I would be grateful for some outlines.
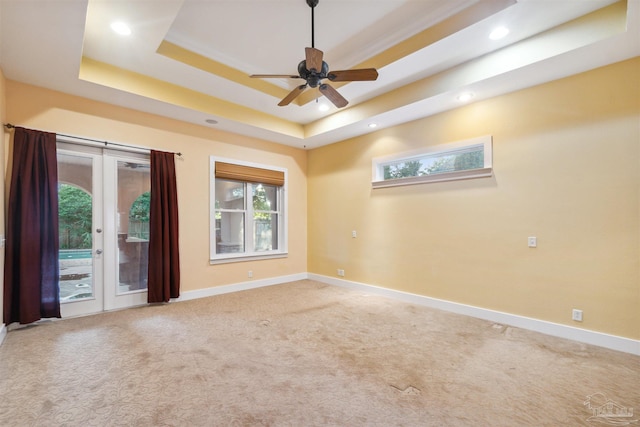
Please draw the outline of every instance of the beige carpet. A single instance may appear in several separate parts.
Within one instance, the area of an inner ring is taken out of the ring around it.
[[[474,319],[309,281],[299,282],[191,301],[146,307],[54,322],[10,332],[0,350],[0,425],[5,426],[512,426],[559,426],[604,425],[617,419],[595,415],[594,410],[608,400],[627,410],[633,408],[638,415],[616,418],[634,423],[640,418],[640,357],[590,346]]]

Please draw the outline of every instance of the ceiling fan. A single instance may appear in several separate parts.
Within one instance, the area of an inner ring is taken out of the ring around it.
[[[305,0],[311,9],[312,47],[305,48],[305,59],[298,64],[298,75],[254,74],[249,76],[252,78],[281,78],[304,79],[306,83],[298,86],[294,89],[284,98],[277,104],[280,106],[285,106],[289,104],[308,87],[314,88],[318,87],[319,91],[337,107],[340,108],[347,106],[348,102],[336,89],[321,81],[324,79],[334,82],[351,81],[372,81],[377,79],[378,73],[375,68],[357,69],[330,71],[327,63],[323,61],[323,52],[315,48],[314,37],[314,9],[320,0]]]

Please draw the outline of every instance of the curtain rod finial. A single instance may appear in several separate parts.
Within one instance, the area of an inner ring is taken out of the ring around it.
[[[6,123],[5,122],[4,127],[8,129],[12,129],[16,127],[12,124],[10,123]]]

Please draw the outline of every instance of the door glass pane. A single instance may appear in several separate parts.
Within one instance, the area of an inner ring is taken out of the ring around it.
[[[59,241],[59,271],[60,297],[61,303],[71,302],[94,297],[92,245],[92,187],[93,161],[91,157],[77,156],[58,153]]]
[[[150,164],[125,161],[117,161],[117,236],[119,275],[118,294],[143,290],[147,290],[148,262],[149,218],[150,190]]]

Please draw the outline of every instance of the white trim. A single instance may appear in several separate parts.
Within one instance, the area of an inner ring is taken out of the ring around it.
[[[56,134],[56,140],[63,143],[96,148],[114,150],[126,152],[130,154],[137,153],[149,155],[151,149],[147,147],[142,147],[124,143],[103,141],[99,141],[89,138],[77,136]]]
[[[296,274],[238,283],[184,292],[180,298],[170,300],[174,302],[179,302],[236,292],[287,283],[307,279],[382,296],[408,303],[419,305],[508,325],[561,338],[593,345],[640,356],[640,341],[599,332],[592,331],[507,313],[424,296],[336,278],[312,273],[300,273]],[[0,327],[0,345],[6,335],[6,325]]]
[[[104,310],[104,271],[104,256],[96,256],[95,251],[99,249],[104,251],[105,232],[98,233],[95,229],[104,229],[105,209],[104,195],[105,187],[108,183],[103,173],[105,152],[103,148],[92,147],[84,145],[69,145],[58,141],[57,146],[58,164],[64,161],[61,155],[83,158],[91,162],[91,187],[82,189],[91,195],[92,203],[92,245],[91,272],[93,297],[60,303],[60,311],[62,318],[76,317],[80,315],[97,314]],[[67,181],[66,184],[79,185],[75,182]]]
[[[423,306],[512,326],[561,338],[593,345],[640,356],[640,341],[618,336],[578,328],[546,321],[478,307],[366,284],[312,273],[299,273],[291,275],[276,277],[184,292],[182,296],[174,301],[178,302],[281,284],[307,279],[382,296],[404,302]]]
[[[209,264],[212,265],[231,263],[239,262],[252,261],[271,259],[278,258],[284,258],[288,257],[288,252],[284,252],[280,253],[272,253],[261,255],[246,255],[242,254],[238,256],[230,256],[226,258],[214,259],[209,259]]]
[[[461,171],[441,173],[437,174],[413,177],[401,178],[390,180],[376,181],[372,182],[372,188],[379,188],[392,187],[404,185],[412,185],[437,182],[471,179],[487,177],[491,177],[493,175],[492,168],[480,168]]]
[[[307,278],[329,284],[357,290],[391,298],[405,302],[478,318],[512,326],[566,339],[607,348],[640,356],[640,341],[599,332],[592,331],[532,318],[512,314],[429,297],[336,278],[310,273]]]
[[[241,291],[282,284],[307,279],[309,275],[306,273],[292,274],[294,275],[281,276],[232,284],[191,291],[183,292],[179,298],[171,300],[177,302],[190,300]]]
[[[7,334],[7,329],[5,324],[1,324],[3,325],[0,328],[0,345],[2,345]]]

